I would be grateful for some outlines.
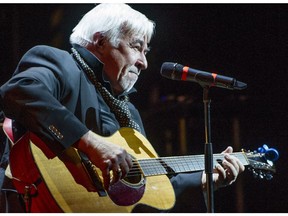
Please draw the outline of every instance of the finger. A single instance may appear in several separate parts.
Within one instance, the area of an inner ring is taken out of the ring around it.
[[[238,163],[239,167],[239,173],[244,172],[245,168],[245,166],[243,165],[244,164],[239,161]]]
[[[128,156],[126,157],[124,162],[120,164],[123,174],[122,178],[123,177],[125,177],[129,172],[129,171],[133,166],[133,164],[132,159],[130,155],[126,155]]]
[[[100,171],[102,171],[102,174],[104,187],[107,191],[109,189],[110,181],[111,177],[110,179],[110,169],[111,165],[112,165],[110,160],[105,160],[103,164],[104,164],[104,168]]]
[[[220,173],[218,170],[219,175],[217,185],[220,189],[220,187],[225,187],[232,184],[235,180],[236,182],[237,174],[233,173],[234,172],[229,169],[231,168],[223,168],[227,165],[223,165],[218,168],[222,171]],[[222,169],[219,168],[223,167],[222,168]],[[224,169],[224,173],[223,171]]]
[[[110,185],[110,171],[111,170],[107,169],[103,171],[102,170],[102,174],[104,186],[105,190],[108,190]]]
[[[125,177],[128,173],[132,164],[130,157],[130,155],[126,154],[128,155],[124,158],[126,159],[123,159],[119,160],[119,165],[117,170],[117,174],[119,174],[121,170],[121,178],[120,176],[121,179]]]
[[[113,178],[110,184],[113,184],[117,182],[121,179],[122,175],[122,171],[120,167],[121,166],[114,166],[117,167],[113,169]]]
[[[121,179],[125,177],[128,173],[130,168],[129,168],[128,164],[123,162],[124,163],[120,164],[120,167],[119,165],[122,174]]]
[[[122,156],[122,157],[118,159],[119,167],[121,170],[122,174],[121,178],[124,178],[128,173],[130,169],[133,165],[132,159],[130,155],[126,152],[124,152],[124,156]]]
[[[119,181],[122,175],[122,171],[120,166],[119,164],[121,163],[122,159],[122,155],[120,154],[115,154],[114,157],[113,157],[110,159],[112,164],[111,170],[113,174],[110,184],[113,184]]]
[[[231,184],[232,183],[235,181],[236,181],[238,175],[239,169],[239,167],[237,163],[233,161],[229,162],[226,160],[223,161],[223,166],[225,167],[226,171],[226,179],[227,183]]]
[[[235,157],[235,163],[237,164],[238,168],[238,174],[244,171],[245,170],[245,166],[243,164],[239,159]]]
[[[218,175],[218,180],[221,181],[225,180],[226,178],[226,173],[224,167],[219,164],[217,164],[216,167],[217,172],[219,176]]]
[[[125,160],[130,170],[133,166],[133,160],[131,156],[132,155],[127,154],[129,155],[125,158]]]
[[[233,152],[233,148],[230,146],[228,146],[222,153],[222,154],[227,153],[232,153]]]
[[[215,168],[216,168],[217,174],[213,175],[215,178],[215,188],[216,190],[221,187],[226,186],[226,173],[224,167],[219,164],[217,164]]]
[[[224,158],[232,164],[236,170],[237,174],[238,175],[245,170],[245,167],[238,158],[235,157],[230,155],[225,155]]]

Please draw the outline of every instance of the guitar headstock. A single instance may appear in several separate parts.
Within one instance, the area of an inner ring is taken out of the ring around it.
[[[276,173],[276,169],[274,163],[279,158],[279,154],[277,150],[273,148],[270,148],[265,144],[261,147],[257,149],[259,150],[251,152],[246,152],[244,151],[249,162],[249,166],[248,170],[251,170],[255,178],[270,180],[273,178],[273,174]]]

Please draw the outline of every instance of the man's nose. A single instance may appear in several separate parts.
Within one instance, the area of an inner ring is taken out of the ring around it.
[[[143,53],[142,52],[136,63],[136,67],[140,70],[144,70],[147,69],[148,65],[147,59],[145,54]]]

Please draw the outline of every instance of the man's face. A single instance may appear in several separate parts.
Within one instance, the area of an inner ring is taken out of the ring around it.
[[[131,37],[125,37],[120,40],[118,47],[113,46],[108,42],[104,44],[105,48],[101,60],[104,64],[104,71],[106,79],[109,81],[112,87],[115,94],[119,94],[125,91],[129,91],[133,87],[136,82],[141,71],[147,69],[148,63],[147,64],[146,53],[148,52],[147,37],[141,37],[137,36]]]

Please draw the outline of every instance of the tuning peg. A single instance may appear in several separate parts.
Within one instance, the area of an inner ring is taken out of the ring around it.
[[[257,151],[260,153],[264,153],[266,160],[273,161],[273,162],[277,160],[278,160],[279,156],[279,154],[277,150],[273,148],[269,148],[266,144],[263,144],[263,146],[258,148]]]
[[[267,180],[271,180],[273,177],[274,176],[270,173],[263,173],[262,171],[258,170],[256,170],[252,169],[253,177],[257,179],[263,180],[265,178]]]
[[[264,178],[264,176],[262,172],[259,172],[258,178],[261,180],[265,179]]]
[[[266,180],[271,180],[273,177],[273,175],[269,173],[268,172],[265,176]]]
[[[253,176],[255,179],[258,178],[259,175],[258,174],[254,169],[252,173],[253,173]]]

